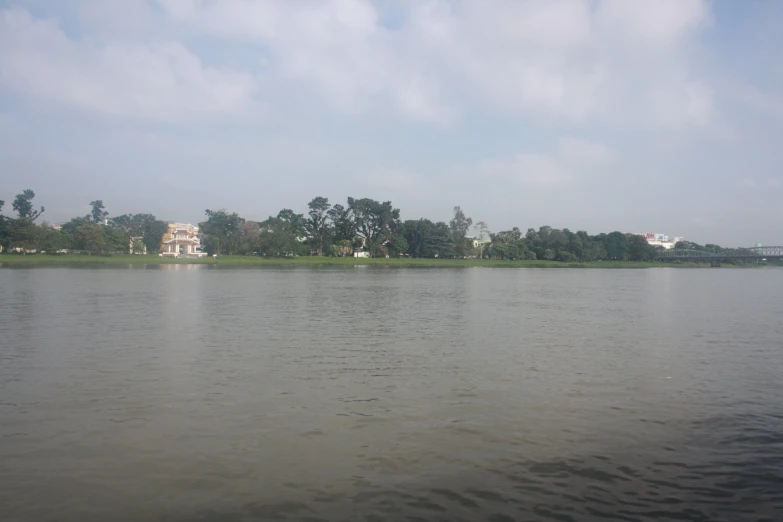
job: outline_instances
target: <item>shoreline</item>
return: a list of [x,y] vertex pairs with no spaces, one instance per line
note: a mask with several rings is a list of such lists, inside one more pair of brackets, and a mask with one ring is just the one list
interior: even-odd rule
[[[679,268],[710,268],[710,263],[690,263],[611,261],[567,262],[540,260],[429,259],[421,258],[370,258],[307,256],[288,258],[269,258],[253,256],[222,256],[215,258],[171,258],[154,255],[133,255],[127,254],[103,256],[97,255],[0,254],[0,267],[51,266],[109,266],[132,265],[204,265],[224,267],[280,267],[313,266],[346,267],[359,266],[408,267],[456,267],[561,268],[591,268],[638,269],[664,267]],[[725,264],[722,266],[731,268],[756,267],[756,265],[733,265]]]

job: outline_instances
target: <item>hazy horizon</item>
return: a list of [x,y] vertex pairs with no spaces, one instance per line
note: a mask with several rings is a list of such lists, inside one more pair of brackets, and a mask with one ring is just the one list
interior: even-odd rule
[[419,1],[228,2],[171,0],[0,1],[0,197],[9,216],[14,195],[29,187],[36,192],[35,205],[47,207],[39,221],[60,222],[89,213],[89,201],[102,199],[111,215],[149,212],[166,221],[203,222],[205,209],[223,208],[260,221],[286,207],[305,213],[307,202],[318,195],[343,205],[347,196],[392,201],[405,219],[449,220],[455,204],[493,231],[546,226],[591,232],[658,232],[702,243],[738,246],[782,244],[783,192],[783,64],[777,56],[783,45],[783,2],[639,1]]

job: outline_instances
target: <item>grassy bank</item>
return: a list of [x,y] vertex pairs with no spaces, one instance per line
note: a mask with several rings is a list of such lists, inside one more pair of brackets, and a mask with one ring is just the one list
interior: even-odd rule
[[165,258],[153,255],[113,255],[109,256],[89,255],[56,255],[34,254],[30,255],[0,254],[0,266],[49,266],[104,265],[108,266],[137,265],[202,264],[230,267],[246,267],[347,266],[422,267],[492,267],[547,268],[629,268],[634,269],[654,267],[709,267],[709,264],[613,261],[605,261],[578,263],[567,263],[543,260],[527,261],[514,261],[467,259],[422,259],[406,258],[384,259],[319,257],[272,258],[237,256],[223,256],[216,258],[188,259]]

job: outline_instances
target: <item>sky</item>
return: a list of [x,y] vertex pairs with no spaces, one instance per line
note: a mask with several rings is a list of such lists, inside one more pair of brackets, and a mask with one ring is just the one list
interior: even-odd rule
[[318,195],[343,204],[348,196],[392,201],[405,219],[450,220],[455,205],[494,231],[546,225],[574,230],[666,233],[698,242],[736,246],[783,245],[783,2],[773,0],[733,1],[681,0],[375,0],[69,0],[0,1],[0,195],[9,216],[14,195],[31,187],[47,221],[60,222],[88,213],[90,200],[102,199],[111,215],[149,212],[164,220],[198,223],[207,209],[226,209],[257,221],[286,208],[305,213],[307,202]]

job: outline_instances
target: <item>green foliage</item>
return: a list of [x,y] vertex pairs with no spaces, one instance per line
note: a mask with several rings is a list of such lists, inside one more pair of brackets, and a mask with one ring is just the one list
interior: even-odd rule
[[[410,257],[449,259],[478,256],[479,260],[546,263],[553,262],[574,265],[601,261],[605,267],[612,263],[649,262],[656,258],[657,250],[642,237],[616,231],[592,236],[586,232],[542,226],[538,229],[529,228],[524,235],[518,227],[492,234],[484,221],[475,223],[481,247],[475,250],[466,238],[473,222],[458,206],[454,207],[454,215],[449,224],[422,219],[400,222],[400,211],[389,201],[381,202],[367,198],[347,198],[347,206],[330,204],[326,197],[315,197],[309,202],[306,216],[287,208],[262,222],[247,221],[235,213],[206,210],[207,220],[200,223],[202,242],[206,251],[211,254],[246,255],[285,259],[311,255],[350,258],[354,249],[365,248],[373,258],[397,258],[407,253]],[[150,254],[157,253],[168,225],[151,214],[126,214],[109,219],[106,226],[101,225],[108,215],[101,200],[92,201],[90,215],[72,218],[57,231],[44,223],[40,226],[33,223],[45,209],[35,210],[32,203],[35,193],[29,188],[16,196],[13,207],[20,217],[13,219],[0,215],[0,244],[11,249],[56,251],[61,250],[83,250],[90,253],[141,252],[145,245]],[[727,250],[717,245],[680,242],[676,247],[718,252]],[[4,204],[0,199],[0,211]]]
[[398,233],[401,227],[400,218],[400,210],[394,208],[389,200],[382,203],[368,198],[356,199],[349,197],[347,201],[354,218],[356,230],[363,240],[364,245],[372,257],[385,253],[385,243]]
[[277,217],[270,217],[265,221],[260,224],[260,243],[258,249],[258,254],[263,256],[274,257],[286,257],[303,255],[307,253],[308,247],[304,245],[298,229],[299,223],[296,217],[286,213],[282,213],[283,217],[278,217],[282,214],[280,212]]
[[41,226],[40,240],[39,241],[40,250],[45,251],[48,253],[55,253],[62,249],[71,249],[73,240],[71,235],[63,232],[62,230],[56,230],[50,227],[45,226]]
[[347,241],[352,244],[356,238],[357,233],[356,224],[352,210],[336,203],[332,208],[327,211],[327,215],[331,222],[335,242],[343,241]]
[[[523,237],[518,228],[489,235],[492,241],[486,250],[486,255],[493,259],[520,260],[555,260],[568,263],[610,260],[622,261],[629,260],[647,261],[655,259],[655,249],[639,236],[631,236],[630,240],[625,234],[618,232],[590,236],[584,231],[573,232],[568,229],[557,229],[547,226],[542,226],[537,230],[530,228]],[[631,244],[636,244],[635,250],[631,251]]]
[[448,225],[451,231],[454,244],[454,251],[457,256],[463,257],[469,249],[466,238],[468,230],[469,230],[472,224],[472,220],[470,217],[466,217],[460,206],[455,206],[453,210],[454,216]]
[[328,252],[331,257],[344,257],[351,256],[353,251],[353,247],[351,242],[345,239],[342,239],[335,242],[329,247]]
[[74,231],[73,236],[73,240],[75,249],[84,251],[93,254],[102,253],[106,252],[109,247],[107,243],[104,227],[95,223],[87,223],[77,227]]
[[132,241],[130,245],[130,249],[132,254],[143,254],[145,249],[145,245],[144,245],[143,241],[139,240],[140,239],[136,239]]
[[323,256],[325,243],[330,231],[329,217],[328,213],[331,207],[327,198],[320,197],[316,197],[308,203],[309,210],[308,214],[310,218],[306,220],[306,229],[313,239],[313,243],[318,254]]
[[163,221],[155,219],[146,222],[143,231],[142,240],[147,249],[147,253],[156,253],[161,249],[162,239],[167,230],[167,224]]
[[204,222],[199,223],[200,232],[202,236],[202,243],[209,254],[233,254],[239,249],[241,237],[240,225],[246,221],[235,213],[228,214],[224,209],[214,211],[207,209],[205,213],[208,219]]
[[34,210],[32,202],[35,196],[34,190],[26,189],[21,193],[16,195],[12,208],[17,212],[19,219],[28,219],[31,221],[35,221],[45,210],[42,205],[38,211]]
[[[0,246],[4,246],[5,244],[7,233],[7,219],[4,215],[0,215]],[[1,212],[5,203],[3,200],[0,200],[0,210]]]
[[406,252],[408,248],[408,244],[406,238],[401,234],[395,234],[388,243],[387,247],[390,257],[398,257]]
[[427,219],[405,221],[402,228],[402,236],[406,241],[408,245],[407,251],[411,256],[421,258],[449,258],[454,256],[453,239],[450,228],[443,222],[434,223]]
[[650,261],[655,259],[657,252],[655,248],[647,242],[645,238],[634,234],[629,240],[628,259],[631,261]]
[[108,219],[108,225],[111,229],[120,232],[125,239],[124,249],[129,247],[132,238],[141,238],[142,245],[146,246],[148,253],[157,253],[160,249],[163,236],[167,230],[167,226],[165,222],[156,219],[155,215],[149,214],[125,214]]
[[108,212],[106,211],[102,200],[95,200],[90,202],[91,210],[91,217],[93,222],[98,223],[103,223],[108,216]]
[[42,233],[42,228],[38,226],[34,223],[32,218],[27,217],[7,220],[5,233],[6,235],[5,243],[7,247],[12,249],[19,248],[26,250],[37,250],[39,247],[39,243]]

